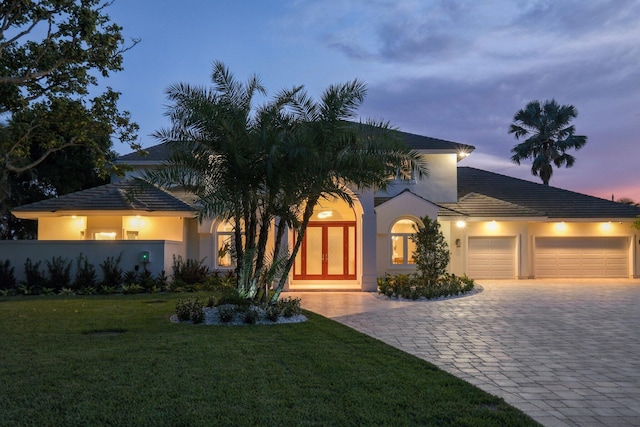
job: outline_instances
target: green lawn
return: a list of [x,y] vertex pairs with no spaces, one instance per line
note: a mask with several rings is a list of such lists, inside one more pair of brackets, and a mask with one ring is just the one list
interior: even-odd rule
[[307,323],[264,326],[216,326],[173,324],[168,319],[180,294],[127,296],[0,298],[0,424],[9,426],[28,425],[88,425],[186,425],[296,426],[313,425],[394,425],[516,426],[536,425],[531,419],[501,400],[439,370],[432,365],[323,317],[309,313]]

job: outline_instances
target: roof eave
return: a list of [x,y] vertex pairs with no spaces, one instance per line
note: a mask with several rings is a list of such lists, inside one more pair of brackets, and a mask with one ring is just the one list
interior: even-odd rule
[[197,217],[196,211],[186,211],[138,210],[108,210],[104,209],[100,210],[65,210],[47,211],[11,211],[16,218],[23,219],[29,219],[36,220],[40,218],[47,217],[86,216],[135,216],[137,215],[151,217],[180,217],[193,218]]

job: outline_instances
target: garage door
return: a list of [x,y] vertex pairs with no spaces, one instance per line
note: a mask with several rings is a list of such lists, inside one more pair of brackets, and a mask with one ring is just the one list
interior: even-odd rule
[[468,245],[467,270],[468,276],[474,279],[511,279],[515,278],[515,273],[516,239],[512,237],[470,237]]
[[628,238],[594,238],[590,237],[576,238],[535,238],[535,277],[540,278],[567,277],[590,277],[594,278],[605,277],[628,277],[628,267],[629,243]]

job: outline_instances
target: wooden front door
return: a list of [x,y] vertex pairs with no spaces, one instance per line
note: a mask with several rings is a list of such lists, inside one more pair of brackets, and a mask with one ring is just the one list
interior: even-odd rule
[[356,278],[355,266],[356,257],[355,245],[356,241],[355,228],[355,222],[310,222],[308,226],[294,266],[294,279],[303,280],[352,280]]

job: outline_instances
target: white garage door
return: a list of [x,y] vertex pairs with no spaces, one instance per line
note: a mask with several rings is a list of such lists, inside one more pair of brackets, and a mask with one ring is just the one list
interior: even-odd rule
[[629,247],[628,238],[620,237],[603,238],[591,237],[580,238],[576,237],[569,238],[535,238],[535,277],[540,278],[567,277],[590,277],[594,278],[605,277],[628,277],[629,271],[628,265]]
[[515,279],[516,239],[512,237],[470,237],[468,244],[467,271],[467,275],[474,279]]

